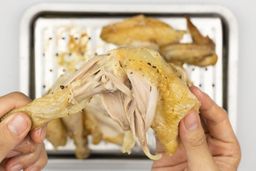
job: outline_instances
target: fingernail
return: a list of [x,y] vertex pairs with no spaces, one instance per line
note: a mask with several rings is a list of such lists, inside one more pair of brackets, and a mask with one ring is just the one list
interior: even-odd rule
[[197,114],[193,112],[191,113],[186,116],[184,121],[186,129],[191,131],[197,129],[198,127],[198,123]]
[[8,129],[13,133],[17,135],[21,134],[23,132],[27,129],[28,125],[27,119],[23,118],[25,117],[21,115],[17,115],[13,117],[11,121],[9,121],[8,125]]
[[22,166],[18,164],[16,165],[15,165],[12,167],[11,167],[10,171],[21,171],[22,170]]

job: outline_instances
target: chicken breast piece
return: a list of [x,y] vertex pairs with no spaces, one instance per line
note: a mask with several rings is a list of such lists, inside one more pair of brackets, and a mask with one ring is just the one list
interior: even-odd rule
[[177,73],[172,66],[165,62],[157,51],[145,48],[121,48],[111,51],[107,54],[95,57],[90,60],[78,71],[69,77],[58,87],[49,94],[36,100],[20,109],[14,111],[23,111],[27,113],[31,116],[33,123],[33,127],[40,125],[52,119],[66,116],[77,113],[85,108],[87,113],[94,116],[99,124],[104,140],[109,140],[109,137],[115,137],[110,139],[113,142],[121,144],[124,152],[130,152],[135,140],[149,158],[156,160],[160,158],[160,154],[153,155],[149,150],[147,142],[147,132],[150,127],[154,130],[156,136],[165,149],[167,153],[171,154],[175,152],[178,144],[178,125],[180,120],[191,110],[198,110],[199,103],[195,96],[190,92],[186,82],[177,76]]
[[180,41],[184,34],[184,31],[180,31],[176,30],[169,25],[157,19],[143,16],[142,14],[138,16],[132,17],[116,23],[103,27],[101,34],[101,37],[104,41],[118,45],[125,46],[142,47],[150,47],[156,50],[160,46],[172,43],[176,43]]
[[114,51],[114,56],[118,58],[124,66],[125,70],[131,70],[139,74],[147,80],[153,85],[157,87],[159,95],[157,103],[157,110],[154,117],[152,127],[156,135],[160,142],[164,147],[166,151],[170,154],[174,153],[178,145],[178,125],[180,120],[192,109],[197,111],[199,108],[199,103],[195,96],[191,93],[187,86],[185,82],[178,78],[173,69],[165,62],[157,51],[146,49],[135,49],[124,48]]
[[120,124],[110,117],[105,109],[101,100],[101,96],[100,95],[96,95],[86,104],[85,109],[88,116],[93,120],[96,125],[97,128],[102,135],[102,138],[104,141],[116,144],[122,145],[123,141],[124,133],[123,129],[120,126]]

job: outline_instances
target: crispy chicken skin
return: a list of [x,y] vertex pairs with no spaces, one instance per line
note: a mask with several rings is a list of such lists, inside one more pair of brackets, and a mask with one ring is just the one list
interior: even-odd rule
[[[122,60],[125,68],[128,72],[131,71],[138,74],[138,78],[132,79],[135,81],[146,79],[152,85],[151,92],[153,91],[154,87],[157,89],[159,95],[157,99],[157,107],[155,113],[152,124],[146,119],[152,120],[146,116],[143,121],[150,124],[154,131],[157,137],[160,142],[165,148],[166,152],[170,154],[174,153],[177,147],[178,143],[178,125],[179,121],[183,118],[186,113],[191,110],[198,110],[199,106],[199,103],[193,94],[189,90],[185,82],[176,75],[174,69],[167,64],[162,58],[158,52],[146,49],[132,49],[134,50],[126,49],[120,49],[116,52],[116,56]],[[142,85],[132,81],[132,86],[136,87]],[[146,95],[141,93],[141,97],[137,101],[141,101],[142,96]],[[138,119],[136,119],[137,125],[140,125]],[[145,125],[146,129],[149,125]]]
[[216,64],[217,60],[217,56],[214,49],[212,49],[212,47],[208,45],[188,44],[171,44],[173,45],[169,45],[162,47],[160,51],[167,61],[176,64],[174,63],[179,63],[179,62],[198,66],[203,67]]
[[[154,131],[157,138],[164,147],[167,153],[171,154],[175,152],[178,144],[178,122],[191,110],[198,110],[199,103],[195,96],[191,93],[187,85],[186,81],[178,77],[173,67],[166,63],[159,53],[155,50],[144,48],[121,48],[110,51],[107,55],[96,56],[88,61],[80,70],[68,77],[61,85],[45,96],[35,100],[29,104],[19,109],[14,112],[21,111],[26,113],[32,118],[33,128],[41,125],[54,119],[78,113],[84,108],[90,113],[94,113],[94,117],[99,119],[108,118],[103,120],[105,122],[112,122],[116,124],[115,129],[112,133],[121,133],[123,138],[122,145],[122,151],[129,153],[134,145],[135,140],[143,150],[146,155],[151,159],[158,160],[161,156],[158,154],[151,154],[148,147],[147,138],[148,129],[151,127]],[[88,104],[91,103],[93,109],[101,107],[104,112],[98,113],[90,111]],[[92,103],[94,98],[97,98],[96,102]]]
[[159,20],[150,17],[146,17],[142,15],[132,17],[116,23],[108,25],[102,28],[101,37],[104,41],[118,45],[124,46],[128,45],[138,47],[138,45],[141,47],[151,47],[156,48],[160,46],[172,43],[178,43],[184,35],[185,31],[179,31],[174,29],[169,25]]

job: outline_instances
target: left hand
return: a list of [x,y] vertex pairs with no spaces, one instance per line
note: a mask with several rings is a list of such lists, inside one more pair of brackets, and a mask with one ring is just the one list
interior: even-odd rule
[[[22,113],[17,113],[19,114],[14,114],[8,117],[1,122],[0,138],[1,150],[0,170],[13,171],[19,171],[23,169],[25,171],[39,171],[43,169],[47,162],[47,155],[44,146],[43,141],[45,137],[46,132],[46,128],[40,128],[33,130],[29,131],[30,129],[31,122],[27,115]],[[12,110],[18,107],[23,106],[31,101],[29,98],[21,93],[12,93],[7,95],[0,97],[0,117]],[[28,124],[24,123],[29,127],[22,132],[18,135],[19,137],[12,136],[10,132],[5,128],[9,128],[5,123],[5,122],[9,123],[10,121],[15,119],[15,117],[24,117],[27,123]],[[19,124],[24,124],[23,122]]]

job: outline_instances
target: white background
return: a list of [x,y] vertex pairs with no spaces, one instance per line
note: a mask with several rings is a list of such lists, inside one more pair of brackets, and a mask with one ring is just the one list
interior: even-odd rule
[[[256,170],[256,113],[253,108],[256,107],[256,90],[255,92],[256,84],[256,56],[252,49],[256,49],[256,1],[250,0],[173,0],[161,0],[156,1],[150,0],[133,0],[127,1],[115,0],[103,2],[115,3],[113,2],[126,3],[155,3],[203,4],[213,4],[222,5],[230,9],[236,15],[239,25],[239,41],[240,39],[239,48],[240,53],[239,56],[239,66],[238,111],[238,137],[241,144],[242,152],[242,161],[240,165],[240,171]],[[20,20],[24,11],[30,6],[42,2],[102,2],[104,1],[93,0],[95,1],[69,0],[63,1],[57,0],[53,1],[47,0],[0,0],[0,54],[1,58],[0,65],[0,95],[2,95],[15,90],[18,90],[18,61],[19,53],[18,49],[19,41],[19,28]]]

